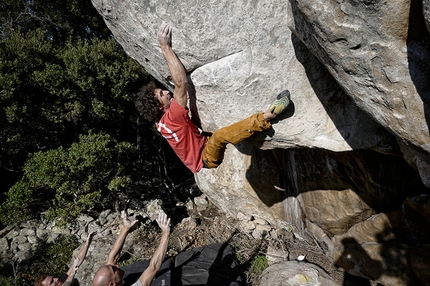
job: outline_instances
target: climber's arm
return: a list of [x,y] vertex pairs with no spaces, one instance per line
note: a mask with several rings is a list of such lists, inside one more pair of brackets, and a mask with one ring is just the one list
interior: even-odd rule
[[71,284],[69,285],[71,285],[74,279],[74,277],[79,267],[83,262],[87,254],[89,247],[96,232],[92,232],[88,234],[86,243],[83,245],[79,252],[77,256],[73,261],[72,265],[69,269],[67,273],[68,277],[67,278],[64,282],[64,286]]
[[185,108],[187,107],[187,79],[186,72],[184,67],[177,56],[174,52],[171,46],[171,35],[172,27],[166,23],[164,21],[159,29],[158,34],[158,38],[162,51],[164,57],[168,65],[172,78],[174,85],[174,97],[178,104]]
[[117,264],[117,260],[119,259],[125,240],[130,230],[138,221],[139,220],[136,220],[130,221],[126,212],[127,211],[121,211],[121,216],[123,220],[123,225],[120,231],[120,233],[113,246],[108,256],[108,261],[107,259],[106,265],[113,265]]
[[148,267],[142,274],[139,279],[142,285],[143,286],[149,286],[157,273],[159,271],[167,250],[170,233],[170,218],[168,218],[166,214],[160,213],[158,217],[157,222],[162,231],[162,236],[159,244],[152,258]]

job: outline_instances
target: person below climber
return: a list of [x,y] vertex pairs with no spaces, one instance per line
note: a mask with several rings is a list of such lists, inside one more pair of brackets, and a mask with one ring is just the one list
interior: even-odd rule
[[290,100],[290,92],[286,90],[279,94],[274,103],[263,113],[257,113],[243,120],[226,127],[217,130],[209,137],[204,136],[190,118],[188,114],[187,77],[184,67],[171,47],[171,26],[163,22],[158,31],[158,38],[163,55],[168,65],[174,85],[173,98],[171,91],[160,89],[153,81],[141,88],[137,95],[136,107],[140,113],[146,120],[155,121],[157,129],[168,142],[179,158],[193,173],[197,173],[203,168],[216,168],[222,163],[227,143],[236,145],[250,137],[257,132],[262,132],[271,128],[270,121],[286,110]]
[[146,269],[141,269],[141,274],[137,281],[134,281],[130,283],[126,281],[127,273],[117,265],[117,260],[118,260],[126,238],[130,230],[138,221],[136,220],[130,221],[125,211],[122,211],[123,224],[119,236],[116,240],[108,256],[107,263],[98,270],[94,276],[93,281],[93,286],[143,286],[150,285],[160,268],[166,253],[170,234],[170,218],[165,214],[161,212],[156,220],[162,231],[162,237],[156,250]]
[[83,262],[87,254],[89,247],[96,232],[92,232],[88,234],[86,243],[82,247],[79,252],[76,258],[74,259],[72,264],[67,273],[58,278],[54,277],[51,275],[44,275],[37,280],[34,285],[37,286],[67,286],[72,285],[73,280],[76,273],[79,267]]

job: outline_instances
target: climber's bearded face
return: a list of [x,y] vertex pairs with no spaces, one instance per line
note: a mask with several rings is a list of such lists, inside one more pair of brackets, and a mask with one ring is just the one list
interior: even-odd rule
[[154,96],[160,103],[160,109],[167,110],[170,108],[170,105],[173,99],[172,93],[171,92],[167,90],[163,90],[159,88],[156,88],[154,91]]
[[55,278],[52,276],[46,276],[46,278],[42,281],[42,285],[45,286],[59,286],[63,284],[63,283],[59,278]]

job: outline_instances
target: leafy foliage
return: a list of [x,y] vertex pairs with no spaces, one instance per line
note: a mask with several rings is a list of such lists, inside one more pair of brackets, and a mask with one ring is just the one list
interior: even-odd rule
[[68,42],[63,48],[54,48],[50,41],[46,40],[43,32],[39,30],[24,34],[20,32],[13,33],[9,39],[0,45],[0,83],[3,87],[0,93],[0,121],[2,128],[0,132],[0,141],[3,151],[0,158],[8,170],[15,171],[21,167],[27,154],[39,150],[55,148],[74,141],[79,133],[106,131],[119,138],[130,139],[136,128],[129,122],[135,122],[137,114],[134,110],[132,94],[148,77],[145,71],[134,61],[126,56],[113,40],[94,40],[91,45],[81,41],[74,44]]
[[13,278],[15,277],[7,276],[0,276],[0,285],[7,286],[15,286],[19,284],[16,284],[16,279]]
[[126,188],[132,181],[133,157],[136,157],[136,148],[129,143],[125,142],[118,143],[107,134],[91,134],[84,136],[80,136],[80,141],[71,145],[68,149],[61,147],[57,149],[34,153],[24,165],[24,177],[9,190],[7,202],[1,207],[1,212],[6,214],[2,220],[6,223],[17,222],[23,218],[28,219],[36,210],[46,208],[48,220],[57,217],[77,217],[80,213],[92,209],[95,205],[102,206],[111,198],[108,194]]
[[256,273],[257,273],[257,275],[261,274],[268,266],[268,261],[266,256],[264,255],[256,255],[253,259],[251,263],[250,271]]
[[149,81],[149,76],[139,64],[129,58],[113,38],[102,18],[89,1],[83,0],[60,1],[56,0],[38,1],[14,0],[5,0],[0,3],[0,84],[2,88],[0,92],[0,176],[5,179],[0,190],[0,203],[4,200],[3,193],[17,181],[22,174],[21,169],[29,153],[66,146],[78,140],[79,134],[102,131],[127,141],[135,141],[137,119],[132,97],[141,85]]

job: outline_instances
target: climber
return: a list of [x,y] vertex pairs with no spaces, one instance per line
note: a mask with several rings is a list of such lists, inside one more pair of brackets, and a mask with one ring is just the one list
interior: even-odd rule
[[92,232],[88,234],[86,243],[82,247],[79,252],[77,256],[74,260],[70,268],[67,273],[58,278],[56,278],[50,275],[44,275],[35,282],[35,286],[67,286],[72,285],[73,280],[76,273],[79,267],[83,262],[87,254],[89,247],[96,232]]
[[270,121],[286,110],[290,100],[290,92],[286,90],[280,93],[270,108],[263,113],[257,113],[241,121],[215,131],[212,135],[207,137],[201,133],[188,115],[187,77],[185,69],[171,47],[171,26],[163,22],[158,31],[158,39],[165,59],[168,65],[175,88],[173,95],[170,91],[157,87],[154,81],[141,88],[137,95],[136,106],[142,116],[147,120],[156,122],[157,129],[168,142],[177,155],[182,161],[193,173],[197,173],[203,168],[216,168],[222,163],[227,143],[236,145],[258,132],[268,130],[271,126]]
[[[93,286],[145,286],[150,285],[155,276],[159,270],[163,261],[167,249],[170,233],[170,218],[165,214],[161,212],[156,220],[162,231],[162,236],[159,244],[155,252],[146,269],[140,269],[138,280],[130,281],[127,277],[136,273],[130,273],[118,267],[117,262],[126,238],[130,230],[137,222],[138,220],[130,221],[125,211],[122,211],[123,224],[119,236],[116,240],[108,256],[107,263],[97,271],[93,279]],[[133,269],[133,264],[140,265],[138,261],[130,265],[129,269]]]

